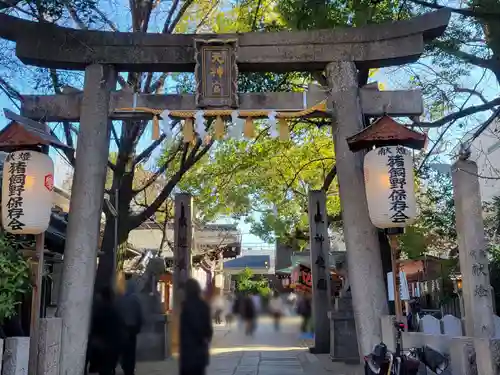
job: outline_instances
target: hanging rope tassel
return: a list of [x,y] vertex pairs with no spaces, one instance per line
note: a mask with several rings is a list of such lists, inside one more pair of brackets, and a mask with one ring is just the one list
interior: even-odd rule
[[225,126],[221,116],[217,116],[215,121],[214,130],[214,136],[215,140],[222,140],[224,136],[225,132]]
[[187,143],[193,142],[194,139],[193,120],[192,118],[185,118],[184,123],[183,132],[184,142]]
[[279,136],[281,141],[286,141],[290,139],[290,133],[287,121],[285,118],[280,118],[278,119],[279,127]]
[[254,125],[253,120],[251,117],[247,117],[245,120],[245,122],[243,130],[243,135],[244,133],[245,138],[249,139],[253,139],[255,136],[255,129]]
[[152,122],[152,140],[158,140],[160,136],[160,133],[159,120],[158,116],[154,116]]

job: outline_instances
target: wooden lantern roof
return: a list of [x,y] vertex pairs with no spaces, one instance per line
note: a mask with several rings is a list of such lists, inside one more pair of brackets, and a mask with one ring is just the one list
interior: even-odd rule
[[383,116],[362,131],[346,139],[351,151],[356,152],[366,149],[370,149],[374,146],[405,146],[410,148],[419,150],[425,148],[427,140],[426,135],[412,130],[401,124],[400,124],[388,116]]
[[4,109],[4,113],[7,119],[12,120],[0,133],[0,150],[8,152],[16,150],[23,146],[28,147],[44,145],[42,146],[50,146],[61,149],[70,150],[73,149],[60,141],[55,135],[51,134],[50,129],[47,125],[24,117],[16,114],[7,109]]

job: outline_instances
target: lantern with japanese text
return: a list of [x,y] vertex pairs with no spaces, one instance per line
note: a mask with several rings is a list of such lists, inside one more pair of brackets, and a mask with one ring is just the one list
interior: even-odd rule
[[53,200],[53,185],[54,165],[50,157],[44,153],[28,150],[20,150],[8,154],[4,163],[2,187],[2,225],[6,232],[14,234],[39,234],[45,232],[49,225]]
[[222,288],[224,285],[224,278],[222,274],[216,274],[215,277],[214,283],[216,288]]
[[400,146],[384,146],[386,147],[375,148],[367,153],[364,160],[364,169],[365,185],[369,216],[374,226],[382,229],[393,228],[403,228],[414,223],[416,216],[416,201],[414,185],[414,177],[412,157],[408,150],[404,147]]

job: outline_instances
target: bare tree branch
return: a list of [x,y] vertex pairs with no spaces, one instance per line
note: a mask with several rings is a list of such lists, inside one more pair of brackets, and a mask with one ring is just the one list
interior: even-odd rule
[[16,101],[22,101],[23,99],[22,95],[13,87],[2,77],[0,77],[0,88],[17,108],[20,109],[19,105]]
[[[151,86],[147,92],[148,93],[153,93],[160,94],[160,90],[162,90],[164,86],[167,76],[168,78],[169,73],[163,73],[154,84],[151,85]],[[148,88],[148,86],[145,87]]]
[[170,28],[170,23],[179,3],[179,0],[173,0],[171,7],[167,15],[166,22],[165,20],[164,26],[162,32],[164,33],[168,33]]
[[493,70],[495,64],[493,60],[489,59],[485,59],[480,57],[463,51],[455,48],[451,47],[444,42],[437,40],[435,40],[430,43],[443,51],[460,59],[467,63],[480,67],[491,70]]
[[0,3],[0,10],[9,9],[7,8],[15,7],[23,0],[1,0]]
[[328,173],[324,180],[324,182],[322,188],[325,192],[329,189],[333,181],[337,174],[337,168],[336,164],[335,164]]
[[425,1],[419,0],[409,0],[415,4],[433,9],[446,9],[452,12],[468,17],[473,17],[478,18],[498,20],[500,17],[500,12],[484,12],[479,10],[471,9],[462,9],[449,7],[437,4],[438,3],[430,3]]
[[118,149],[120,148],[120,143],[116,129],[113,123],[111,123],[111,132],[113,136],[113,138]]
[[262,0],[258,0],[257,6],[255,12],[253,19],[252,25],[251,27],[251,31],[256,31],[257,27],[257,21],[260,8],[262,4]]
[[451,121],[454,121],[465,117],[482,111],[489,110],[498,105],[500,105],[500,97],[495,99],[484,104],[475,106],[471,106],[445,116],[438,120],[433,122],[416,122],[415,125],[420,126],[426,128],[436,128],[446,124]]
[[79,28],[83,30],[87,30],[88,28],[86,24],[82,21],[74,7],[71,6],[68,2],[69,1],[65,1],[65,6],[70,16],[78,27]]
[[200,29],[205,25],[206,21],[210,18],[214,11],[220,3],[220,0],[216,0],[218,1],[215,1],[209,11],[207,12],[206,13],[198,24],[195,29],[195,33],[199,33]]
[[134,229],[147,219],[151,217],[170,195],[174,188],[188,170],[193,166],[204,156],[205,156],[213,144],[213,140],[208,144],[206,145],[198,152],[202,144],[202,140],[198,139],[196,144],[193,148],[184,162],[180,164],[179,170],[173,175],[160,193],[151,205],[138,215],[133,215],[129,221],[129,230]]
[[161,175],[167,170],[170,165],[170,164],[175,158],[182,147],[182,141],[175,150],[157,171],[151,175],[151,177],[145,182],[143,186],[138,189],[134,189],[133,193],[136,195],[150,187],[158,178]]
[[133,164],[134,166],[138,164],[144,160],[150,157],[152,152],[165,140],[166,136],[167,135],[163,134],[156,140],[155,140],[147,147],[134,159]]
[[478,97],[484,104],[487,104],[488,102],[484,95],[476,90],[455,86],[454,89],[455,92],[460,93],[466,93],[471,94]]
[[167,33],[172,33],[180,20],[186,11],[189,7],[194,1],[195,0],[185,0],[181,8],[172,22],[167,31]]
[[96,7],[93,7],[93,11],[97,13],[101,20],[102,21],[110,27],[110,29],[116,32],[120,31],[119,30],[117,26],[111,21],[109,19],[101,10]]

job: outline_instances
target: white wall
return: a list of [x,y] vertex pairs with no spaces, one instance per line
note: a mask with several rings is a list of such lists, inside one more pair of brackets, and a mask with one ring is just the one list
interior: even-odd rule
[[495,196],[500,196],[500,119],[496,121],[492,123],[479,137],[475,139],[471,145],[471,155],[470,159],[475,161],[478,165],[478,172],[480,176],[499,178],[499,179],[491,179],[481,178],[479,179],[481,191],[482,201],[490,201]]

